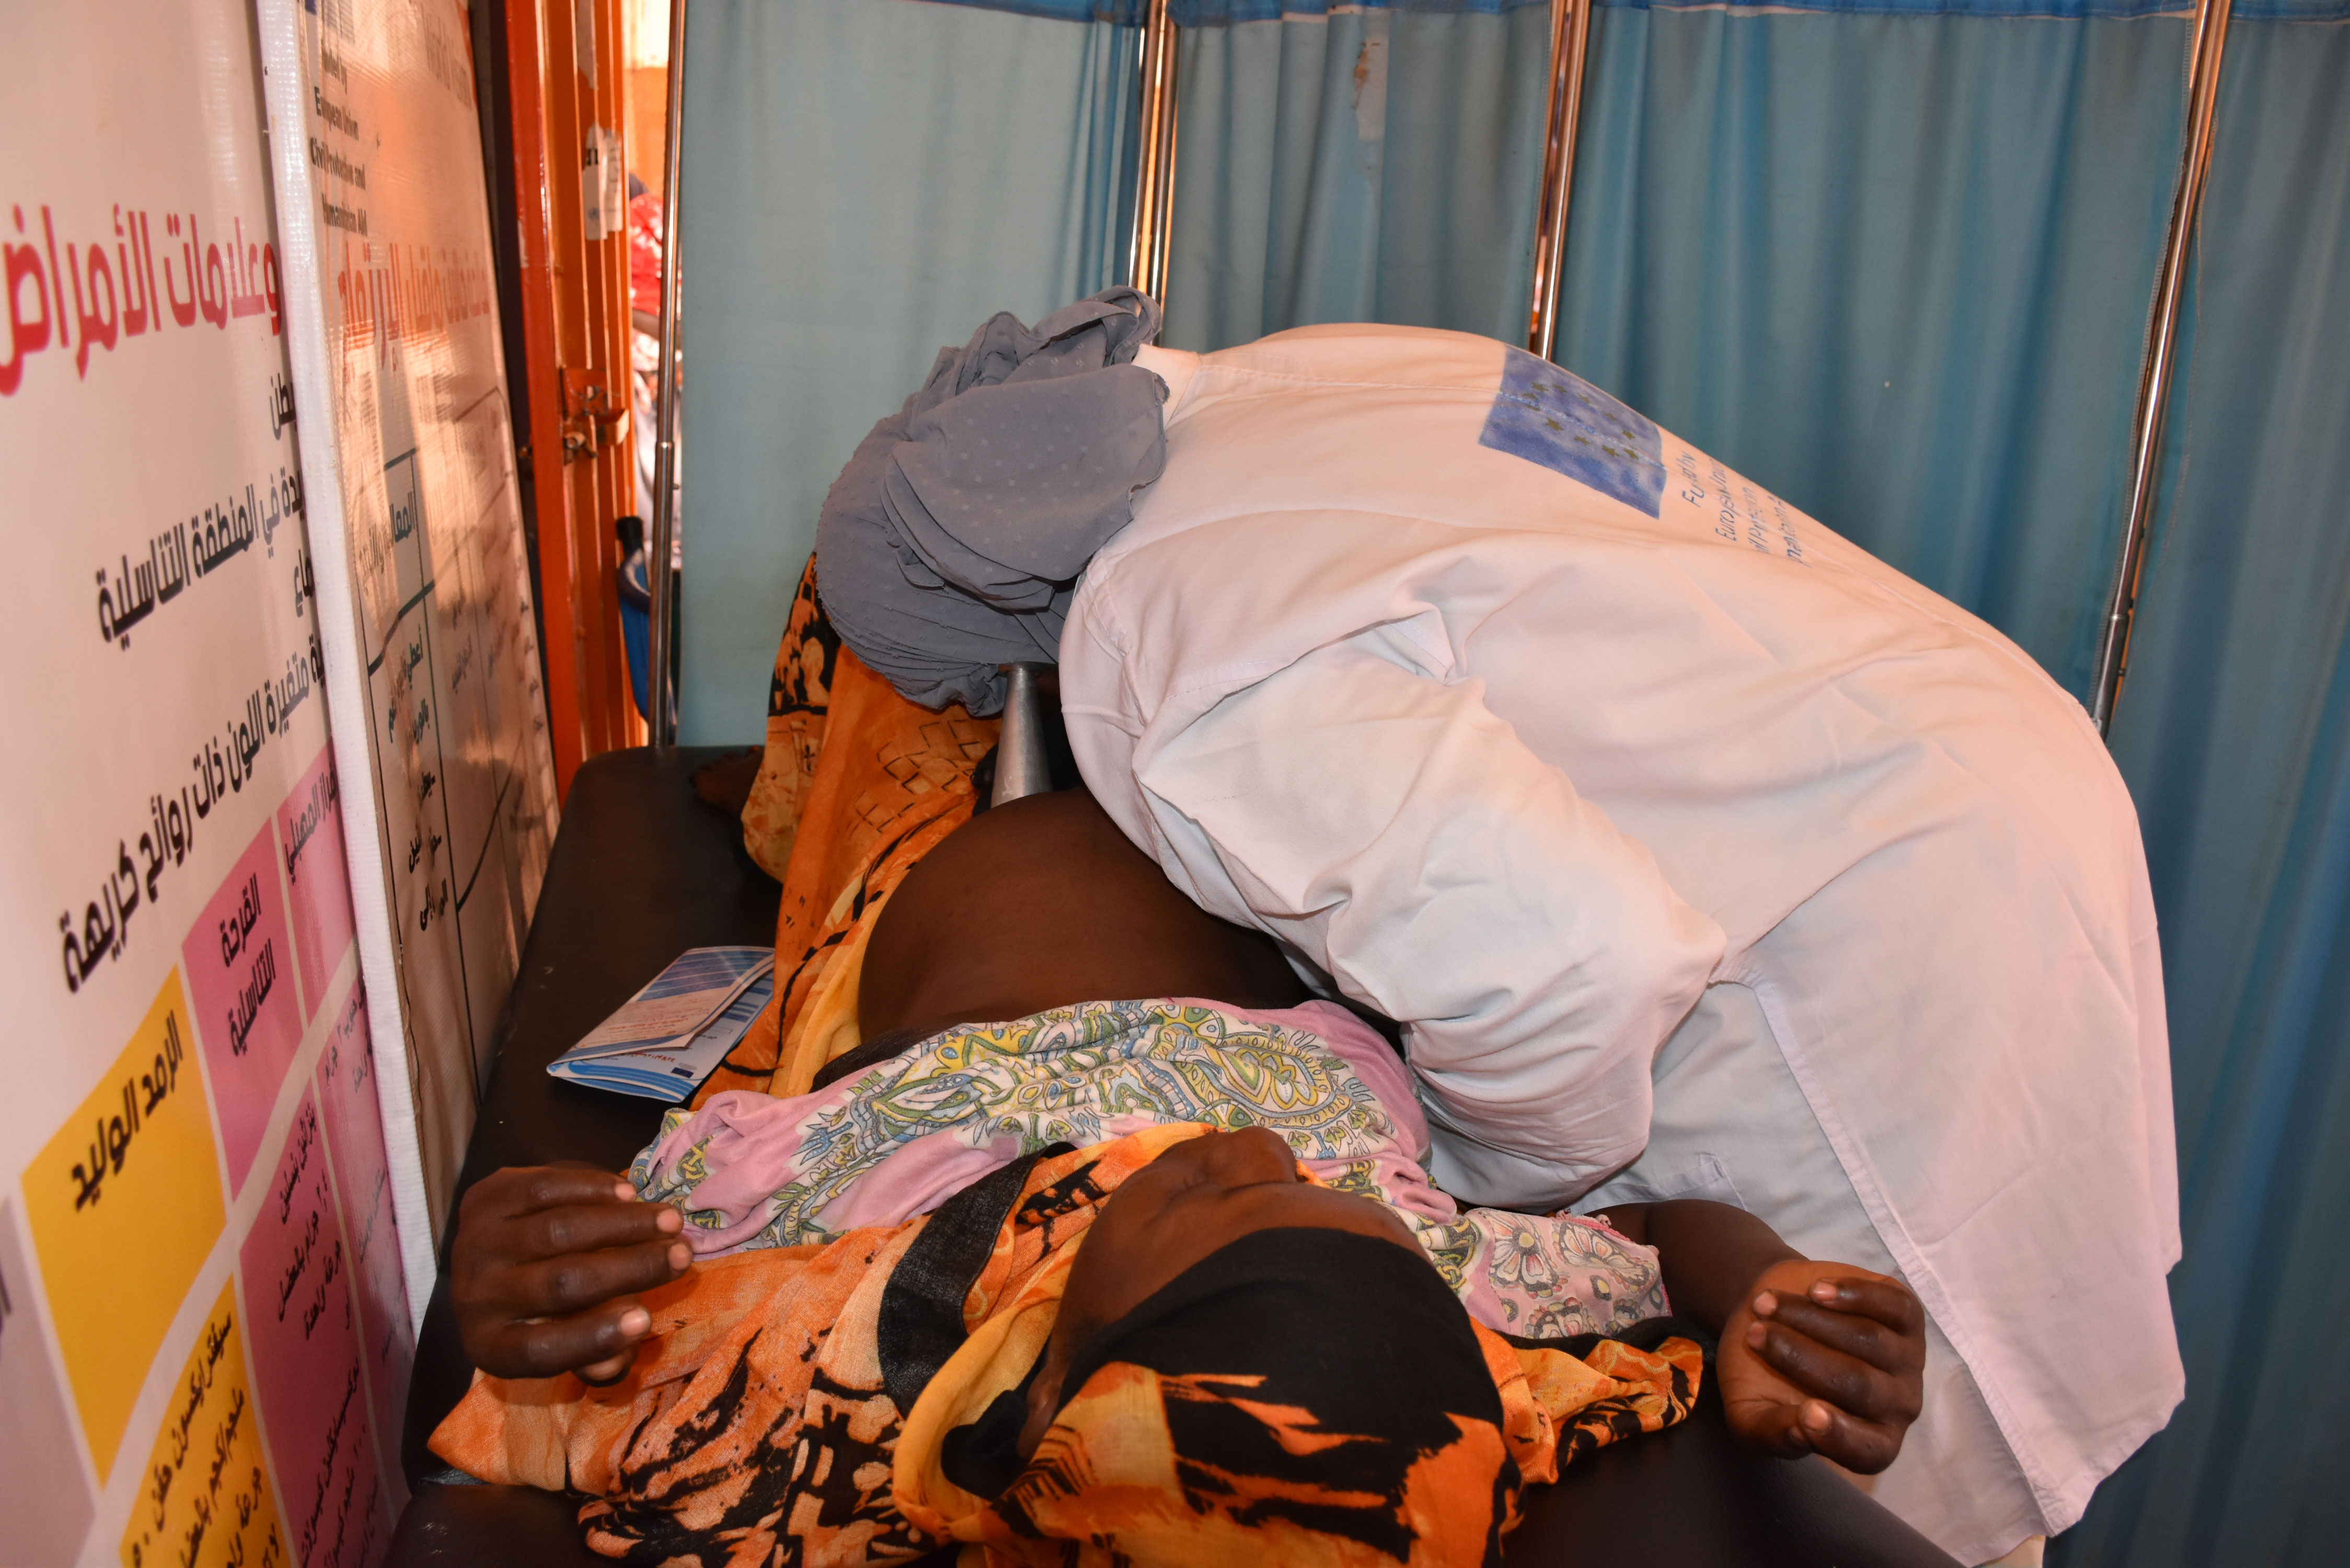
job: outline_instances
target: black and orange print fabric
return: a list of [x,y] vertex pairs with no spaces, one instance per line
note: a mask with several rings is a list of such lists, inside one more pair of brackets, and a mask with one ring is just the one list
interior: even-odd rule
[[[1076,1354],[1066,1385],[1075,1390],[1024,1465],[1004,1445],[1014,1409],[993,1407],[1001,1463],[991,1468],[981,1438],[944,1445],[943,1476],[983,1504],[945,1522],[945,1532],[1020,1563],[1081,1562],[1479,1564],[1495,1562],[1522,1478],[1503,1432],[1504,1408],[1469,1317],[1421,1253],[1399,1242],[1326,1229],[1272,1229],[1243,1237],[1193,1266]],[[939,1529],[919,1507],[908,1514]]]
[[806,1093],[823,1063],[858,1045],[856,995],[865,942],[886,899],[921,857],[972,816],[977,804],[971,774],[996,742],[1000,721],[972,718],[958,705],[937,712],[913,705],[842,645],[816,598],[816,563],[810,559],[794,598],[771,682],[767,738],[761,767],[742,815],[746,851],[784,886],[776,928],[775,999],[693,1098],[696,1107],[719,1092],[748,1089],[785,1096]]
[[[1071,1370],[1078,1386],[1032,1460],[1005,1458],[1003,1428],[1047,1345],[1071,1264],[1096,1215],[1123,1181],[1165,1149],[1207,1129],[1189,1124],[1156,1127],[1083,1151],[1051,1148],[980,1181],[927,1217],[853,1232],[826,1246],[756,1251],[711,1261],[645,1298],[654,1334],[627,1377],[598,1389],[570,1376],[515,1382],[483,1376],[432,1438],[433,1451],[481,1480],[583,1492],[587,1542],[605,1556],[682,1568],[857,1567],[907,1560],[961,1542],[965,1566],[1254,1560],[1321,1565],[1483,1563],[1513,1520],[1516,1492],[1589,1449],[1678,1422],[1694,1401],[1701,1375],[1699,1346],[1674,1337],[1648,1351],[1606,1341],[1578,1358],[1556,1348],[1520,1349],[1472,1324],[1427,1263],[1393,1243],[1369,1262],[1310,1253],[1284,1231],[1289,1332],[1261,1335],[1266,1297],[1249,1293],[1263,1260],[1218,1252],[1209,1294],[1247,1310],[1247,1331],[1216,1314],[1117,1324]],[[1305,1345],[1363,1332],[1450,1347],[1419,1384],[1384,1376],[1336,1388]],[[1403,1270],[1419,1288],[1400,1293],[1361,1282],[1382,1269]]]
[[[826,1246],[754,1251],[702,1262],[684,1278],[639,1298],[654,1318],[652,1334],[626,1377],[598,1388],[570,1376],[514,1381],[483,1376],[432,1437],[432,1451],[482,1480],[587,1493],[581,1519],[588,1546],[606,1556],[681,1568],[744,1568],[783,1563],[835,1568],[902,1561],[939,1547],[895,1503],[895,1467],[904,1453],[904,1414],[978,1332],[1007,1357],[1041,1352],[1076,1248],[1110,1192],[1162,1150],[1207,1129],[1190,1124],[1157,1127],[1089,1150],[1051,1154],[1008,1168],[932,1213],[893,1227],[862,1228]],[[941,1279],[948,1280],[945,1324],[937,1321]]]

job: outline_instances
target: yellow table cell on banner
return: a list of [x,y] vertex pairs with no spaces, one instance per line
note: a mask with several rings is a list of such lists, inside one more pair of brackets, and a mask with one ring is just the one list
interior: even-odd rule
[[289,1568],[255,1418],[233,1285],[224,1287],[185,1363],[156,1438],[120,1547],[126,1568]]
[[51,1314],[86,1437],[101,1479],[109,1475],[131,1410],[162,1337],[224,1227],[224,1200],[198,1053],[176,969],[112,1070],[23,1173],[24,1196]]

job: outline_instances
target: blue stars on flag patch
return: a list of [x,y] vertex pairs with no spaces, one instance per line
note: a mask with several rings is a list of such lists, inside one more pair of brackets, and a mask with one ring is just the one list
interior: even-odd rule
[[1480,444],[1542,465],[1654,517],[1658,516],[1666,477],[1659,429],[1645,417],[1557,366],[1514,348],[1506,349],[1505,375],[1480,437]]

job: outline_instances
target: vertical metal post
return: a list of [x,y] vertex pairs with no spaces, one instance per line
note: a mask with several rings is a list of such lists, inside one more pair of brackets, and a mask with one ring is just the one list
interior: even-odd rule
[[1577,130],[1591,17],[1591,0],[1551,0],[1551,78],[1547,101],[1544,160],[1534,254],[1530,322],[1526,344],[1529,351],[1547,360],[1554,354],[1556,317],[1574,174]]
[[1045,741],[1043,699],[1037,678],[1039,671],[1052,668],[1047,664],[1023,662],[1002,666],[1009,680],[998,745],[996,771],[989,805],[1000,805],[1013,800],[1051,791],[1050,772]]
[[1171,223],[1171,200],[1176,152],[1176,32],[1168,0],[1149,0],[1140,44],[1140,140],[1138,186],[1129,250],[1128,285],[1164,305]]
[[671,676],[676,631],[672,613],[676,484],[676,460],[680,356],[678,337],[681,303],[679,213],[681,165],[681,115],[688,0],[671,0],[663,193],[660,377],[656,397],[657,433],[652,530],[646,576],[650,597],[649,669],[651,743],[660,748],[677,743],[677,696]]
[[2184,152],[2176,187],[2167,244],[2158,280],[2133,427],[2131,483],[2123,539],[2108,597],[2093,680],[2089,711],[2102,736],[2108,733],[2126,672],[2134,611],[2144,566],[2145,546],[2156,504],[2168,398],[2176,376],[2176,338],[2187,268],[2213,142],[2218,85],[2232,0],[2198,0],[2192,45]]

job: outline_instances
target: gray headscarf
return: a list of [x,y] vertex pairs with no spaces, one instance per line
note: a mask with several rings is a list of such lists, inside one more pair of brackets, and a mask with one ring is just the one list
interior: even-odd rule
[[1159,306],[1134,289],[1118,286],[1051,314],[1031,329],[1007,312],[993,317],[962,349],[943,348],[922,387],[864,439],[826,498],[817,532],[818,588],[825,609],[845,643],[910,700],[935,709],[958,701],[976,715],[996,712],[1005,699],[1002,663],[1054,660],[1075,581],[1095,552],[1131,519],[1133,493],[1157,480],[1165,466],[1164,381],[1130,362],[1159,328]]

